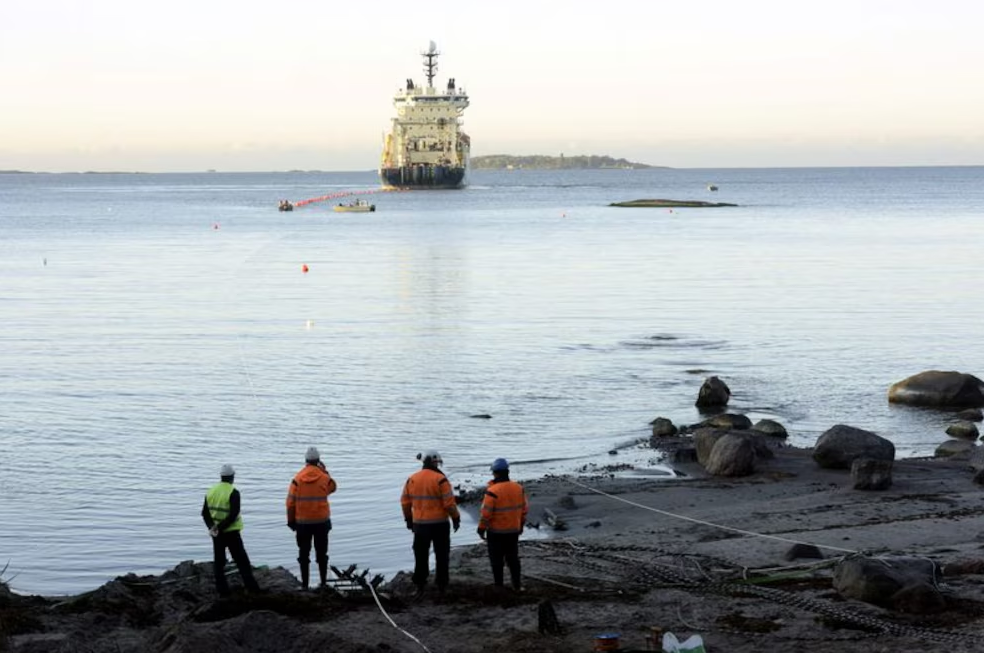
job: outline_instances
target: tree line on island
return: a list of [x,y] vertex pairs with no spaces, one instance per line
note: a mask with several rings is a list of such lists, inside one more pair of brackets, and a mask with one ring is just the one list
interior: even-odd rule
[[614,158],[609,156],[589,155],[566,156],[532,155],[519,156],[513,155],[498,154],[472,157],[471,162],[472,167],[478,169],[610,169],[644,169],[662,167],[629,161],[623,158]]

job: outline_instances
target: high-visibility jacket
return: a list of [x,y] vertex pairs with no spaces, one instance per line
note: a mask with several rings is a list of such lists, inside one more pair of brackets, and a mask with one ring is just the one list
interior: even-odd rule
[[479,528],[484,529],[491,533],[518,533],[522,532],[528,511],[528,500],[523,488],[519,483],[508,480],[498,481],[494,480],[489,482],[484,496],[480,514]]
[[326,523],[330,518],[330,504],[327,497],[337,489],[337,484],[327,471],[317,464],[308,464],[294,476],[289,486],[286,501],[287,522],[295,524],[315,524]]
[[450,483],[442,472],[433,469],[425,468],[408,477],[401,496],[401,505],[405,519],[412,520],[413,524],[429,524],[446,523],[449,517],[454,521],[460,518]]
[[[208,490],[206,497],[206,503],[213,522],[217,525],[229,516],[230,512],[230,497],[235,490],[234,484],[222,481],[218,483]],[[231,525],[224,529],[223,532],[241,531],[243,528],[243,522],[241,512],[236,518]]]

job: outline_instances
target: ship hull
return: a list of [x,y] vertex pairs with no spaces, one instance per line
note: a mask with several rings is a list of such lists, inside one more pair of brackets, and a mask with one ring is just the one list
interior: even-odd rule
[[462,166],[430,165],[416,165],[418,166],[386,167],[380,169],[380,177],[384,187],[403,189],[455,189],[464,187],[466,168]]

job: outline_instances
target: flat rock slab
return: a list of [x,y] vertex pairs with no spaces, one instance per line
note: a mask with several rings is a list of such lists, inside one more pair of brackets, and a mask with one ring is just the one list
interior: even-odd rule
[[608,206],[619,207],[627,207],[631,208],[635,207],[678,208],[703,208],[726,207],[733,207],[738,206],[737,204],[687,200],[658,199],[640,199],[613,203]]

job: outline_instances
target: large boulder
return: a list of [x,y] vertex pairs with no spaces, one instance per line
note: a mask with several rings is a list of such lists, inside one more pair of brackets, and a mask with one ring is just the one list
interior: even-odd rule
[[916,613],[931,613],[938,612],[945,608],[945,601],[936,588],[937,580],[942,576],[939,567],[929,558],[892,557],[875,558],[858,556],[847,558],[838,564],[834,571],[832,584],[835,590],[843,597],[862,601],[887,608]]
[[756,455],[754,442],[750,438],[738,433],[730,432],[717,440],[712,449],[705,465],[706,470],[710,475],[733,477],[747,476],[754,473]]
[[726,406],[731,396],[730,390],[726,384],[716,376],[706,378],[699,391],[695,406],[699,408],[713,408]]
[[695,431],[693,435],[693,440],[696,450],[698,464],[706,466],[708,460],[712,451],[718,440],[729,432],[725,429],[718,429],[717,428],[700,428]]
[[984,381],[970,374],[953,371],[940,371],[932,370],[922,372],[895,383],[888,389],[888,402],[918,406],[951,408],[984,407]]
[[887,461],[895,461],[895,447],[890,441],[872,432],[845,425],[836,425],[819,436],[813,452],[813,458],[820,467],[828,469],[850,469],[854,460],[861,457]]

